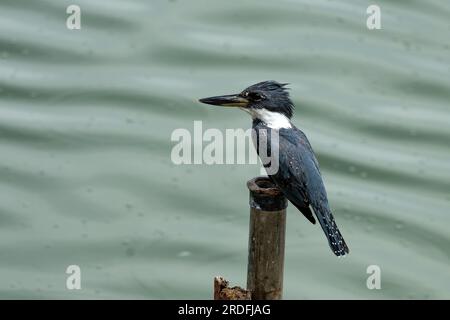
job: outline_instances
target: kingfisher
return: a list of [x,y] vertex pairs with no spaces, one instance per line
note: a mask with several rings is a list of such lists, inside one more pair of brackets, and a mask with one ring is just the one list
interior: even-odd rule
[[[344,256],[349,253],[349,249],[340,232],[333,216],[329,205],[326,191],[320,171],[318,162],[313,150],[305,134],[293,124],[291,120],[294,112],[294,105],[287,90],[287,84],[271,80],[260,82],[250,86],[237,94],[217,96],[200,99],[199,101],[206,104],[227,107],[237,107],[246,112],[252,117],[252,128],[255,134],[253,139],[258,154],[262,160],[260,137],[265,136],[265,152],[270,153],[277,149],[278,157],[277,171],[267,170],[268,163],[262,162],[270,178],[286,197],[311,223],[315,224],[317,219],[328,241],[329,246],[336,256]],[[273,139],[273,134],[277,134],[277,139]]]

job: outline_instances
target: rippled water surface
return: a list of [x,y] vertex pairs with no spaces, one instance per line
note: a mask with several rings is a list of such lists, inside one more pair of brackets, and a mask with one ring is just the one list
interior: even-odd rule
[[[251,118],[238,110],[214,108],[195,102],[199,97],[236,92],[253,83],[269,79],[291,83],[291,94],[297,107],[293,122],[305,131],[315,149],[336,219],[352,251],[344,260],[333,257],[319,227],[308,222],[291,205],[288,210],[284,296],[289,299],[338,298],[450,298],[450,1],[377,1],[382,11],[382,30],[369,31],[366,26],[367,1],[214,1],[76,0],[82,11],[82,29],[71,31],[66,28],[66,7],[75,1],[38,0],[0,0],[0,284],[0,298],[211,298],[213,276],[221,274],[237,285],[245,286],[247,258],[248,210],[247,180],[259,174],[258,165],[174,165],[169,157],[174,143],[169,139],[175,128],[193,129],[193,120],[203,120],[203,128],[249,128]],[[82,290],[67,291],[65,269],[73,263],[82,267]],[[366,267],[378,264],[382,274],[381,290],[366,289]]]

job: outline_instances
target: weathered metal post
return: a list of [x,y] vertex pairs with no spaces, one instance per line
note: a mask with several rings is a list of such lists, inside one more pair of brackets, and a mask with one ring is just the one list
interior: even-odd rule
[[285,242],[286,213],[287,201],[283,194],[273,183],[268,177],[258,177],[246,182],[250,193],[250,222],[247,283],[247,288],[251,293],[251,298],[255,300],[276,300],[282,298]]

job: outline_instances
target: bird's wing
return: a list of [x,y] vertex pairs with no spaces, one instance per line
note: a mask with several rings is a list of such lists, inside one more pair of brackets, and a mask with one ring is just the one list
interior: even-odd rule
[[310,171],[317,171],[317,165],[306,155],[310,154],[314,157],[313,153],[309,150],[310,146],[301,142],[301,136],[287,132],[280,130],[279,141],[280,150],[279,155],[279,165],[277,173],[270,176],[274,181],[283,191],[285,195],[293,205],[297,207],[302,213],[311,223],[315,224],[315,220],[310,208],[310,201],[308,193],[307,177],[306,173]]
[[[334,253],[339,256],[350,252],[336,224],[328,203],[327,195],[318,166],[318,162],[306,137],[300,130],[296,129],[295,134],[289,133],[284,134],[280,129],[280,149],[284,151],[279,153],[279,171],[273,178],[283,184],[278,186],[284,190],[286,197],[313,223],[314,219],[309,208],[311,206],[328,240],[330,246]],[[308,214],[305,214],[305,206],[308,207]]]
[[298,144],[303,147],[309,152],[307,152],[317,171],[320,175],[320,170],[318,162],[311,145],[305,134],[300,130],[298,128],[294,127],[295,135],[290,135],[288,138],[289,141],[294,144]]

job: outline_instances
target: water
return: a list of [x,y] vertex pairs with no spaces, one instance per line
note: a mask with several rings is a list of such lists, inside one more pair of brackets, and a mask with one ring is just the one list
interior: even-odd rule
[[[222,274],[234,285],[245,286],[249,211],[246,181],[260,173],[258,165],[173,165],[170,159],[172,131],[177,128],[193,129],[193,120],[203,120],[203,128],[249,128],[251,119],[239,110],[219,109],[197,103],[196,98],[235,92],[257,81],[272,79],[290,83],[292,97],[297,107],[293,122],[305,131],[317,153],[333,210],[352,253],[342,260],[332,255],[318,226],[313,226],[290,206],[288,213],[284,296],[291,299],[366,298],[450,298],[450,214],[450,37],[450,3],[446,1],[378,1],[382,11],[382,30],[369,31],[365,24],[368,1],[266,1],[213,2],[205,0],[181,1],[75,1],[82,9],[82,30],[69,31],[66,27],[66,8],[72,1],[34,1],[0,0],[0,46],[0,298],[193,298],[212,298],[212,277]],[[66,290],[66,267],[79,264],[82,274],[82,290]],[[381,290],[367,290],[367,266],[378,265],[381,269]]]

